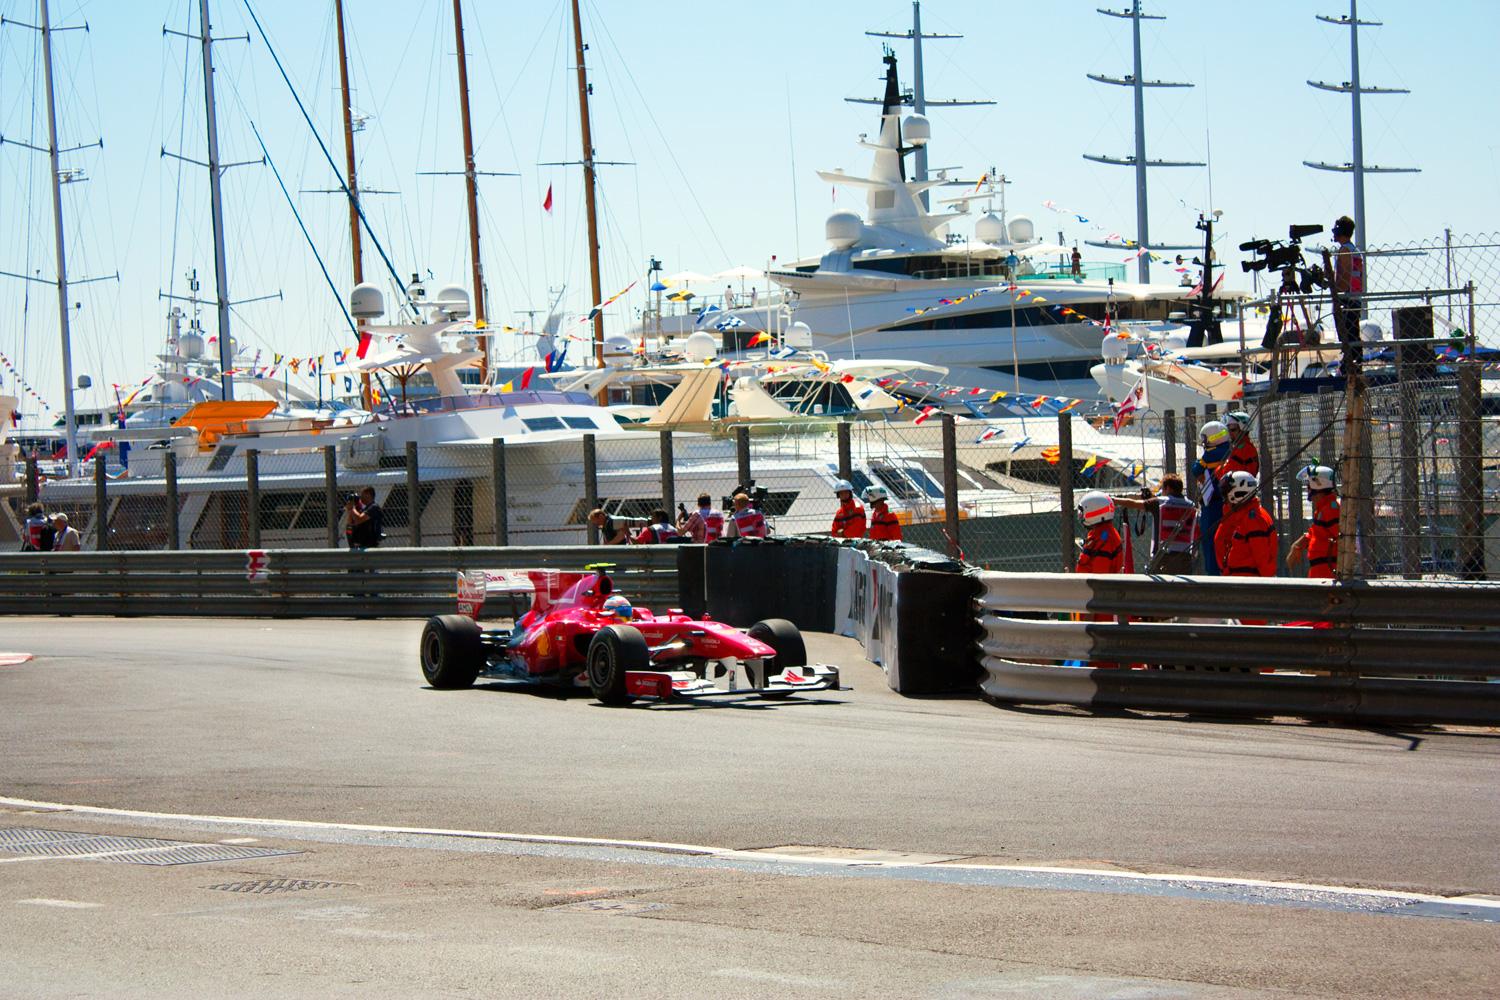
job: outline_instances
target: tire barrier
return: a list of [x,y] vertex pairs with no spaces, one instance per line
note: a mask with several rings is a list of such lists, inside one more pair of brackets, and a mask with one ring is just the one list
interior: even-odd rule
[[[985,695],[1001,702],[1069,704],[1082,707],[1251,715],[1288,714],[1378,722],[1500,724],[1500,683],[1486,683],[1500,676],[1500,632],[1493,629],[1499,587],[1475,584],[1247,580],[1214,578],[985,573],[979,577],[983,592],[978,601]],[[1193,621],[1064,621],[1017,617],[1040,612],[1065,612],[1103,618],[1128,615]],[[1211,623],[1213,618],[1265,620],[1299,624],[1257,625]]]
[[576,571],[593,562],[610,561],[620,588],[643,606],[664,608],[679,606],[676,547],[524,547],[384,548],[362,551],[303,549],[280,550],[160,551],[0,554],[0,615],[214,616],[219,617],[423,617],[455,611],[457,573],[462,570],[545,568]]

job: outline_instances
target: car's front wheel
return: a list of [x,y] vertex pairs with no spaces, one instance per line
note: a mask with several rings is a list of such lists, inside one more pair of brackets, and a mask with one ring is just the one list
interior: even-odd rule
[[[747,630],[748,636],[766,644],[774,650],[775,654],[767,668],[767,674],[778,673],[788,668],[805,666],[807,661],[805,646],[799,629],[790,621],[783,619],[770,619],[757,622]],[[762,691],[760,697],[770,699],[788,698],[792,691]]]
[[592,638],[587,655],[587,676],[594,697],[603,704],[616,706],[630,703],[633,699],[626,688],[626,672],[647,670],[650,666],[650,649],[640,630],[630,626],[616,625],[600,629]]
[[441,615],[431,617],[424,628],[420,643],[420,659],[423,676],[434,689],[457,689],[471,686],[484,663],[485,653],[479,624],[471,618],[461,615]]

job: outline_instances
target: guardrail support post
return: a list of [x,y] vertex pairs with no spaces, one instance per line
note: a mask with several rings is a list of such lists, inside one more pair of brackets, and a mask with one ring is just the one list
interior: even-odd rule
[[1163,437],[1164,471],[1168,473],[1176,473],[1178,469],[1177,451],[1176,416],[1175,411],[1168,410],[1163,415]]
[[1183,447],[1183,469],[1184,483],[1188,497],[1195,502],[1201,501],[1201,492],[1192,473],[1193,466],[1197,457],[1196,451],[1198,446],[1198,426],[1196,408],[1188,407],[1184,409],[1182,449]]
[[27,455],[25,461],[25,480],[26,486],[25,495],[27,504],[35,503],[39,498],[39,471],[36,455]]
[[670,517],[676,517],[676,505],[673,438],[671,430],[661,430],[659,439],[660,451],[662,494],[662,505]]
[[1073,572],[1077,563],[1077,555],[1075,545],[1075,505],[1073,495],[1072,417],[1068,414],[1058,414],[1059,481],[1060,513],[1060,552],[1062,564],[1061,572]]
[[177,456],[175,451],[168,449],[164,456],[164,470],[168,531],[168,549],[175,551],[181,549],[181,535],[178,486],[177,479]]
[[509,546],[508,523],[508,493],[505,442],[500,438],[494,438],[492,442],[492,480],[494,537],[496,546]]
[[749,428],[743,425],[736,428],[736,449],[739,480],[741,485],[748,488],[752,480],[752,473],[750,459],[750,447]]
[[[599,506],[599,497],[597,475],[597,460],[595,435],[591,433],[583,434],[582,444],[583,448],[583,471],[585,499],[585,507],[590,512]],[[591,545],[600,544],[599,529],[590,520],[587,524],[587,542]]]
[[961,558],[959,514],[955,415],[945,412],[942,416],[942,452],[945,517],[945,532],[954,555]]
[[338,527],[342,509],[338,489],[337,476],[336,449],[334,445],[323,446],[324,470],[324,484],[327,507],[327,541],[330,548],[338,548]]
[[95,459],[94,472],[94,488],[95,508],[94,523],[96,531],[96,550],[101,551],[109,550],[109,519],[105,457],[101,455]]
[[409,528],[409,546],[414,547],[422,547],[419,460],[418,449],[416,441],[407,441],[405,447],[406,482],[407,492],[407,516]]
[[[1399,484],[1398,511],[1400,564],[1402,576],[1410,579],[1419,578],[1421,571],[1421,528],[1419,512],[1419,495],[1418,410],[1417,387],[1413,381],[1421,368],[1412,363],[1401,343],[1397,341],[1396,354],[1399,395]],[[1438,527],[1435,523],[1429,530],[1436,531]]]
[[851,424],[846,421],[840,421],[837,425],[837,442],[838,470],[839,478],[845,480],[852,480],[851,431]]
[[1482,459],[1483,443],[1481,417],[1481,373],[1477,362],[1459,365],[1457,484],[1459,501],[1458,536],[1458,569],[1463,579],[1483,579],[1486,574],[1484,536],[1484,504]]
[[248,449],[245,454],[246,484],[247,492],[246,533],[248,549],[260,549],[260,496],[258,470],[259,451],[255,449]]

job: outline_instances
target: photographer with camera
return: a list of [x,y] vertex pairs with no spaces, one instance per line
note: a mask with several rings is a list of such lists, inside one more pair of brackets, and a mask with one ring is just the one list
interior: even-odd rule
[[1325,249],[1323,253],[1325,268],[1331,277],[1334,323],[1340,343],[1344,345],[1344,367],[1348,369],[1358,362],[1357,346],[1360,340],[1361,297],[1364,291],[1364,258],[1352,240],[1356,224],[1347,216],[1342,216],[1333,224],[1332,233],[1337,249],[1332,253]]
[[[725,538],[765,538],[768,534],[768,527],[764,516],[758,508],[751,503],[751,495],[742,488],[734,494],[732,500],[733,508],[726,520],[725,531]],[[764,494],[764,490],[757,492]]]
[[379,547],[384,538],[383,527],[383,509],[375,500],[375,488],[366,486],[357,494],[350,494],[345,497],[344,511],[346,519],[345,534],[348,547],[352,552]]

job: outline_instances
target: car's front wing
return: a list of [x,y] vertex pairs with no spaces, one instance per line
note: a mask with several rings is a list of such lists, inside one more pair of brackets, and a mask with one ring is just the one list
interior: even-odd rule
[[[652,670],[628,671],[625,678],[626,690],[631,696],[667,700],[750,694],[784,697],[799,693],[841,689],[839,668],[829,664],[816,664],[788,668],[761,681],[761,673],[745,663],[742,669],[717,678],[708,678],[691,671]],[[747,684],[739,684],[741,673],[746,676]]]

